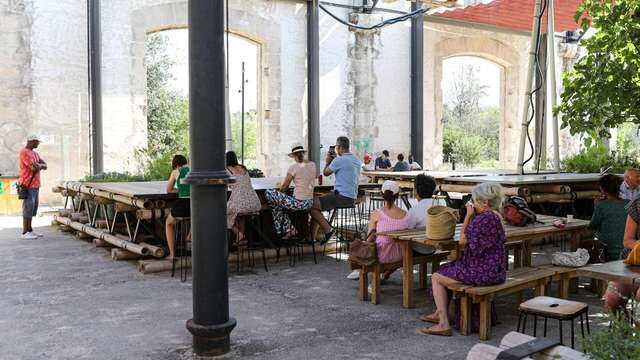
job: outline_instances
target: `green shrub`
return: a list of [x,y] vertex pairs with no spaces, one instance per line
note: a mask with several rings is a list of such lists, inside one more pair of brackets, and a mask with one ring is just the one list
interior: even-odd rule
[[145,181],[145,178],[141,175],[133,175],[127,172],[123,173],[115,172],[105,172],[107,173],[102,173],[94,175],[88,175],[84,177],[81,181],[88,182],[126,182],[141,181]]
[[[582,350],[588,355],[590,359],[596,360],[627,359],[640,359],[640,328],[634,325],[625,317],[610,315],[612,323],[610,331],[599,331],[594,333],[582,340]],[[637,313],[633,316],[638,319]]]
[[623,173],[627,168],[634,167],[640,167],[640,163],[638,160],[638,156],[636,151],[623,152],[619,151],[609,151],[603,144],[600,143],[590,146],[584,149],[579,153],[567,158],[562,161],[563,170],[567,172],[588,173],[596,173],[602,170],[610,167],[609,173]]

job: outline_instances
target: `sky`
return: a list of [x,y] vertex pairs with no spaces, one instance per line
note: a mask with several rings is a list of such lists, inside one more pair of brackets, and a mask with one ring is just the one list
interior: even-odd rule
[[450,98],[452,82],[456,75],[463,66],[470,65],[474,66],[479,82],[487,87],[486,91],[488,95],[480,99],[480,107],[491,106],[500,106],[500,82],[501,70],[500,66],[490,61],[478,57],[468,56],[459,56],[447,59],[443,63],[443,75],[441,85],[444,103],[449,104],[451,100]]
[[[251,42],[240,37],[231,35],[229,43],[229,82],[230,86],[229,90],[230,110],[231,113],[240,112],[242,99],[240,91],[242,84],[242,62],[245,61],[245,77],[246,81],[245,90],[245,111],[256,109],[257,82],[257,64],[259,55],[257,46]],[[160,33],[167,38],[168,55],[176,62],[171,71],[174,76],[174,80],[170,81],[169,86],[185,95],[188,95],[188,63],[187,59],[188,49],[188,33],[186,29],[166,30]]]

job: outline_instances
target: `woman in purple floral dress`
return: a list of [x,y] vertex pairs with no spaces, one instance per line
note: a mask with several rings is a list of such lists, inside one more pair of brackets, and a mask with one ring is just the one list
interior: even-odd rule
[[447,311],[448,305],[448,296],[446,286],[455,283],[461,283],[476,286],[494,285],[505,281],[507,268],[504,244],[506,239],[501,216],[498,212],[502,203],[502,188],[499,184],[489,183],[484,183],[476,186],[472,192],[472,203],[467,204],[467,214],[463,224],[459,245],[464,246],[462,254],[458,260],[442,266],[439,271],[432,276],[432,288],[437,310],[433,314],[421,316],[422,321],[437,323],[433,326],[422,328],[421,332],[434,335],[451,336],[452,332]]

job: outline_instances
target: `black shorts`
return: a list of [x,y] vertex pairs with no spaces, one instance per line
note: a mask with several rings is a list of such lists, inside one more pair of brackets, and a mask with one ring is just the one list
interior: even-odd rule
[[182,217],[183,218],[190,217],[190,199],[186,198],[179,198],[173,205],[171,208],[171,214],[174,218],[178,218]]
[[338,207],[346,207],[351,206],[355,204],[355,199],[343,196],[337,193],[333,192],[318,198],[320,205],[322,211],[327,211],[332,210]]

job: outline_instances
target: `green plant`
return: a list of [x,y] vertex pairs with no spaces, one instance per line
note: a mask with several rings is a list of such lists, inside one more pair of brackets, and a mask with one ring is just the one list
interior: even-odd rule
[[[611,322],[611,327],[609,331],[602,331],[596,332],[581,341],[583,351],[593,360],[605,360],[618,359],[623,360],[640,359],[640,328],[624,316],[609,315]],[[635,319],[638,319],[638,314],[634,311],[632,315]]]
[[88,175],[84,177],[81,181],[86,182],[123,182],[142,181],[147,180],[141,175],[133,175],[129,173],[107,172],[108,173],[103,173],[92,175]]
[[609,130],[627,122],[640,124],[640,0],[584,0],[579,7],[575,17],[585,32],[591,27],[598,29],[594,35],[582,41],[581,45],[588,51],[575,65],[574,70],[563,74],[563,90],[561,104],[554,109],[554,113],[562,113],[562,127],[569,127],[572,134],[588,133],[592,136],[585,138],[585,144],[590,145],[591,139],[607,138],[611,136]]
[[632,167],[640,167],[640,162],[638,159],[637,153],[633,152],[629,153],[625,153],[618,151],[610,151],[600,142],[585,148],[579,153],[567,158],[562,161],[563,170],[568,172],[587,173],[595,173],[610,167],[609,173],[623,173],[625,169]]

